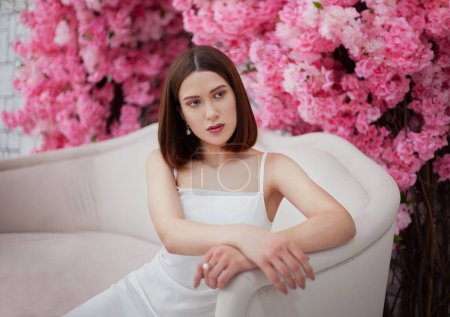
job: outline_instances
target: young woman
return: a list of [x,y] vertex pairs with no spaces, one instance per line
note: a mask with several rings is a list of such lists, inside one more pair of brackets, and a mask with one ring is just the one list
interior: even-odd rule
[[[282,153],[263,153],[253,148],[257,138],[257,128],[247,95],[237,70],[229,58],[219,50],[208,46],[197,46],[178,56],[171,66],[166,79],[160,104],[159,137],[160,147],[149,155],[147,163],[148,205],[152,220],[163,246],[153,261],[132,272],[110,288],[70,312],[67,316],[214,316],[217,292],[239,273],[258,268],[262,270],[280,292],[287,293],[287,288],[305,287],[305,278],[314,279],[314,274],[305,253],[331,248],[343,244],[355,235],[355,226],[352,218],[343,206],[310,179],[296,162]],[[280,232],[269,232],[279,204],[283,198],[287,199],[307,217],[307,221]]]

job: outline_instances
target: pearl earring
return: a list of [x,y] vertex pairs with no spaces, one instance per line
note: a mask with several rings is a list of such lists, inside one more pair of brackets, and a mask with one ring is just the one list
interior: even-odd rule
[[186,131],[186,135],[190,135],[192,133],[188,125],[186,123],[187,128]]

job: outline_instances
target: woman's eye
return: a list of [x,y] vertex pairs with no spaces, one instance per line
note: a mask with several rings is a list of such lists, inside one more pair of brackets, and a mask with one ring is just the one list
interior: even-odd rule
[[214,96],[214,97],[219,98],[221,98],[225,93],[225,91],[221,91],[217,92]]
[[188,105],[194,107],[198,106],[200,103],[200,101],[198,100],[193,100],[189,102]]

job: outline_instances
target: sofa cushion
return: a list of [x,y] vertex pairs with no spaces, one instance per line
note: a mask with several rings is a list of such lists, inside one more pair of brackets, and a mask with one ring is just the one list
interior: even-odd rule
[[16,233],[0,234],[0,316],[59,316],[109,287],[130,272],[152,259],[161,246],[142,239],[120,234],[90,231],[79,231],[68,233]]

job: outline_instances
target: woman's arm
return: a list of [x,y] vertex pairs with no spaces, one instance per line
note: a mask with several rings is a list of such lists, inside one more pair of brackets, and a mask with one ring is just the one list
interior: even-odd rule
[[[274,283],[280,291],[285,293],[287,289],[280,286],[268,270],[267,266],[275,266],[277,272],[282,273],[287,283],[291,288],[295,288],[296,284],[303,288],[305,287],[305,279],[301,271],[305,271],[308,277],[313,278],[312,270],[308,272],[308,261],[300,261],[303,270],[297,270],[298,263],[290,263],[280,260],[280,254],[286,251],[286,246],[293,243],[305,252],[310,252],[322,250],[334,247],[344,243],[355,235],[355,226],[352,218],[344,207],[325,191],[311,180],[296,162],[284,155],[274,152],[266,161],[266,179],[265,190],[279,194],[286,198],[305,214],[308,219],[300,224],[276,233],[281,240],[274,239],[270,235],[275,233],[260,232],[255,235],[253,231],[259,229],[249,228],[248,234],[245,238],[246,243],[241,246],[245,254],[259,260],[258,265]],[[242,254],[226,248],[212,247],[197,268],[197,273],[194,279],[194,285],[198,285],[200,279],[204,278],[208,286],[222,288],[236,275],[247,270],[253,269],[256,265]],[[204,262],[212,264],[213,270],[205,272],[202,268]],[[230,268],[221,273],[223,267]]]
[[148,157],[146,167],[146,172],[148,197],[148,206],[149,212],[156,230],[163,244],[169,252],[184,255],[203,255],[213,246],[221,244],[228,244],[237,247],[242,236],[244,229],[242,225],[213,225],[194,222],[185,219],[172,171],[163,159],[159,149],[155,149]]
[[270,167],[268,170],[269,186],[291,202],[295,207],[305,215],[308,219],[302,223],[282,231],[278,233],[296,244],[306,253],[332,248],[340,245],[353,238],[356,232],[353,219],[346,209],[328,193],[309,178],[302,168],[293,160],[284,154],[276,153],[272,153],[268,155],[268,163]]
[[[272,233],[265,233],[253,234],[254,229],[247,230],[248,235],[243,239],[248,243],[242,244],[241,249],[246,256],[255,259],[265,254],[266,259],[259,259],[258,266],[264,270],[264,266],[275,265],[277,272],[281,272],[290,287],[295,288],[294,278],[299,287],[305,288],[305,278],[295,269],[298,263],[282,263],[285,261],[277,261],[279,254],[285,251],[289,242],[294,244],[304,252],[312,252],[332,248],[344,243],[355,235],[355,225],[351,216],[345,208],[323,189],[311,180],[297,163],[285,155],[278,153],[270,153],[266,161],[266,176],[265,189],[272,193],[279,194],[286,198],[309,219],[302,223],[282,231],[275,233],[282,239],[278,241],[269,236]],[[215,270],[209,275],[201,271],[201,262],[198,267],[195,282],[204,277],[209,286],[223,285],[223,281],[219,281],[220,276]],[[207,262],[212,261],[221,262],[214,259],[213,252],[210,250],[203,260]],[[243,271],[239,265],[235,265],[233,276]],[[307,260],[300,263],[308,277]],[[226,282],[231,278],[227,273],[222,279]],[[250,260],[247,270],[252,268]],[[278,290],[285,291],[278,286],[277,286]],[[293,279],[288,275],[292,273]],[[264,272],[273,280],[266,271]],[[314,277],[310,273],[309,277]]]

